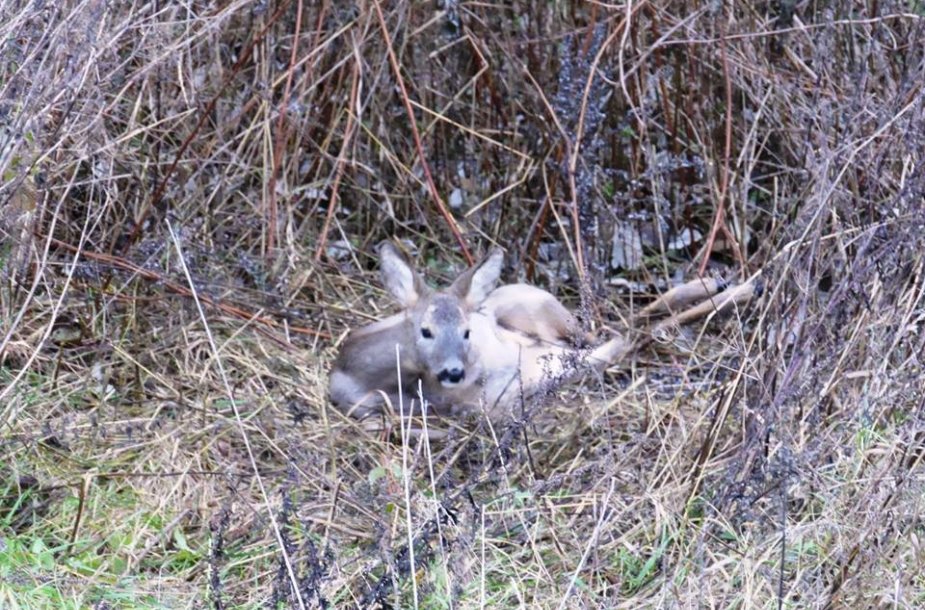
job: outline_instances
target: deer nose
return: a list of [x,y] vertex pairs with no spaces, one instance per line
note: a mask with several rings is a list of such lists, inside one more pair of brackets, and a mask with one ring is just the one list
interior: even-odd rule
[[465,376],[465,372],[463,368],[455,367],[454,368],[444,369],[438,374],[438,380],[442,383],[451,383],[453,384],[461,382]]

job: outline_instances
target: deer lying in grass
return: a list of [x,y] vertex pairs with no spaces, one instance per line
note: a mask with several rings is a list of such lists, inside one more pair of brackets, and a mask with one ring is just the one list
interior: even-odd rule
[[[388,402],[395,411],[420,413],[419,392],[430,405],[429,411],[452,415],[486,411],[492,419],[507,412],[522,400],[570,379],[588,369],[600,371],[625,356],[633,345],[618,335],[592,349],[583,349],[584,337],[573,314],[547,291],[525,284],[497,286],[503,263],[503,251],[494,248],[479,264],[462,273],[447,289],[431,290],[396,247],[386,241],[379,248],[382,283],[404,309],[400,313],[351,332],[342,345],[329,379],[331,400],[342,411],[358,418],[382,411]],[[707,299],[723,289],[716,280],[698,280],[674,289],[644,310],[642,315],[681,307],[690,302]],[[699,316],[751,296],[751,290],[731,290],[726,297],[713,299]]]

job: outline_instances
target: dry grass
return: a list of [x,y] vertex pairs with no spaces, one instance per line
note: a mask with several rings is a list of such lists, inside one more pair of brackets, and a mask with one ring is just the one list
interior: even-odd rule
[[[271,2],[7,2],[0,5],[0,567],[0,606],[31,608],[510,608],[919,608],[924,606],[925,306],[925,38],[922,3],[571,3]],[[392,235],[415,242],[421,263],[438,278],[498,242],[510,253],[508,275],[542,284],[576,305],[589,325],[618,327],[648,296],[685,274],[761,275],[765,294],[741,319],[685,331],[613,371],[527,408],[524,422],[454,424],[439,444],[346,420],[325,403],[325,371],[346,329],[381,315],[389,307],[374,279],[371,245]]]

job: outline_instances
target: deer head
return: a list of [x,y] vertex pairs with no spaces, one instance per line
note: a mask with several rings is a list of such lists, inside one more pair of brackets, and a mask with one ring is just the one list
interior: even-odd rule
[[381,275],[384,286],[405,310],[408,332],[402,348],[410,351],[426,383],[438,383],[445,388],[451,388],[476,379],[480,373],[473,343],[478,338],[470,332],[470,316],[497,285],[503,262],[503,251],[495,248],[477,265],[464,272],[446,289],[434,290],[428,287],[403,254],[391,243],[385,242],[379,248]]

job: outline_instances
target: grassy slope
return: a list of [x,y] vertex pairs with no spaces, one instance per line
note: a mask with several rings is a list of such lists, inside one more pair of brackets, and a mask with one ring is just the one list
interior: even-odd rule
[[[447,9],[402,0],[352,9],[337,3],[227,3],[3,3],[0,7],[0,537],[0,608],[372,607],[381,600],[399,608],[923,607],[923,536],[925,211],[922,5],[918,2],[867,7],[854,3],[782,5],[635,2],[628,26],[624,7],[578,3],[445,3]],[[525,423],[458,425],[438,444],[346,420],[325,404],[325,371],[345,330],[389,310],[372,277],[371,245],[391,235],[413,240],[432,276],[446,276],[465,262],[452,226],[474,253],[497,241],[511,254],[507,277],[525,276],[574,302],[594,326],[619,327],[640,302],[610,285],[619,277],[663,289],[669,278],[694,274],[707,257],[711,272],[742,278],[761,271],[765,293],[745,318],[669,336],[613,373],[528,407]],[[607,268],[615,241],[631,251],[636,234],[647,246],[643,262],[619,273]],[[450,224],[432,195],[416,141],[445,205],[462,203]],[[704,236],[684,251],[665,246],[686,231]],[[711,258],[704,248],[716,228]]]

